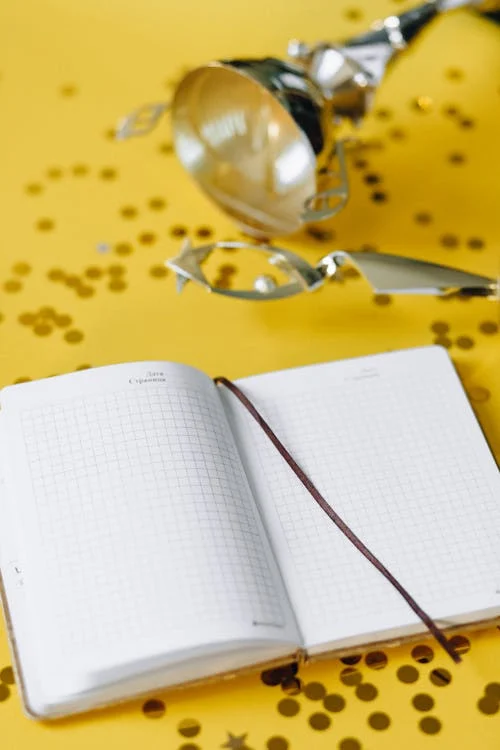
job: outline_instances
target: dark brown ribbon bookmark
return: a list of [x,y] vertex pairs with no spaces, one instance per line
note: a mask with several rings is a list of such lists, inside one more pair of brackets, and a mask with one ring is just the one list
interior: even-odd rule
[[218,385],[222,385],[229,389],[240,401],[259,425],[306,489],[322,509],[339,529],[349,540],[395,588],[425,625],[455,663],[461,663],[461,657],[432,618],[420,607],[410,594],[381,562],[364,544],[331,507],[310,479],[296,462],[265,420],[246,396],[237,386],[225,377],[215,377],[214,382]]

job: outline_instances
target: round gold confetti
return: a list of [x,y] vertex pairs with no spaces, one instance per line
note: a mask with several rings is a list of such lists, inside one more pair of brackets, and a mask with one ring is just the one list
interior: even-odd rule
[[220,276],[214,280],[213,285],[216,288],[223,289],[227,289],[231,288],[231,282],[228,276]]
[[188,737],[193,737],[198,735],[201,729],[200,723],[195,719],[187,718],[180,721],[177,728],[179,733],[183,736]]
[[344,10],[343,14],[346,19],[352,21],[356,21],[354,22],[360,21],[363,17],[363,12],[361,9],[353,7],[354,8],[348,8]]
[[196,234],[197,236],[202,239],[211,237],[213,235],[213,231],[210,227],[206,226],[202,226],[198,228],[197,227]]
[[387,201],[388,197],[386,193],[382,191],[374,191],[371,195],[370,197],[372,201],[378,203],[382,203]]
[[409,684],[418,680],[419,674],[418,670],[414,667],[409,665],[404,665],[397,670],[397,677],[399,681]]
[[18,318],[19,322],[23,325],[30,326],[34,324],[36,319],[36,315],[32,313],[28,312],[27,312],[20,314]]
[[471,646],[469,639],[462,635],[456,635],[449,638],[449,643],[457,653],[461,654],[465,654],[470,650]]
[[296,677],[288,677],[283,680],[281,684],[281,688],[284,693],[288,695],[296,695],[301,692],[302,688],[300,680]]
[[[487,684],[485,688],[485,695],[490,698],[500,701],[500,682],[492,682]],[[1,672],[0,675],[1,678]]]
[[136,208],[132,206],[128,205],[126,206],[125,206],[120,209],[120,213],[122,217],[128,219],[132,219],[136,217],[138,212]]
[[366,665],[372,669],[381,669],[386,667],[388,660],[386,654],[380,651],[368,652],[365,657],[365,661]]
[[478,237],[472,237],[467,240],[467,245],[470,249],[475,250],[481,250],[484,248],[485,244],[484,240]]
[[237,271],[237,267],[231,264],[224,264],[220,266],[218,270],[220,275],[229,276],[234,275]]
[[300,705],[295,699],[287,698],[283,699],[279,702],[277,707],[280,714],[287,717],[291,717],[296,715],[300,709]]
[[443,113],[447,116],[452,117],[456,117],[459,113],[459,109],[457,105],[453,104],[448,104],[443,107]]
[[61,178],[63,174],[62,170],[58,167],[52,167],[47,170],[46,175],[49,179],[57,180]]
[[331,719],[327,714],[318,712],[313,714],[309,718],[309,723],[312,728],[319,731],[327,730],[331,723]]
[[125,274],[125,266],[118,264],[112,264],[107,268],[107,272],[110,276],[115,277],[119,277]]
[[76,290],[79,297],[84,298],[88,298],[94,295],[96,290],[92,287],[87,285],[80,285]]
[[306,233],[311,237],[316,240],[320,242],[327,242],[331,241],[335,238],[335,234],[332,230],[328,230],[312,226],[306,227]]
[[463,80],[464,76],[464,71],[457,67],[451,67],[445,70],[445,74],[448,79],[454,81],[459,81]]
[[26,193],[30,195],[36,195],[40,194],[43,190],[43,186],[41,184],[37,183],[29,183],[25,188]]
[[368,168],[369,165],[367,160],[366,159],[358,158],[353,162],[353,166],[357,169],[362,170]]
[[16,279],[11,279],[13,280],[7,280],[3,285],[4,290],[9,293],[15,293],[21,290],[22,286],[21,282]]
[[368,722],[371,727],[376,730],[384,730],[388,728],[390,724],[390,717],[386,714],[382,712],[376,712],[369,715]]
[[266,670],[262,672],[260,676],[261,680],[265,685],[270,686],[276,686],[280,684],[283,678],[283,672],[281,668],[276,668],[274,669]]
[[415,214],[414,217],[415,222],[422,225],[427,225],[431,223],[432,221],[432,216],[429,212],[423,211],[422,211]]
[[357,698],[364,701],[369,701],[373,700],[377,697],[378,693],[377,688],[373,684],[367,683],[362,683],[356,687],[355,692]]
[[172,144],[170,143],[165,142],[161,144],[160,144],[158,148],[159,152],[162,154],[167,155],[172,154],[174,149]]
[[123,256],[130,255],[133,251],[133,246],[126,242],[116,243],[114,250],[115,248],[115,251],[118,255]]
[[303,691],[305,696],[311,700],[321,700],[325,697],[327,693],[326,689],[322,683],[318,682],[310,682],[305,685]]
[[150,699],[143,704],[142,709],[143,713],[149,718],[161,718],[165,713],[166,708],[164,702],[160,700],[156,699]]
[[394,140],[399,141],[404,140],[406,137],[406,133],[402,128],[394,127],[396,128],[391,128],[388,132],[389,137],[390,137]]
[[448,160],[451,164],[456,165],[460,165],[465,163],[466,159],[465,155],[463,153],[457,152],[453,152],[448,155]]
[[53,307],[47,306],[46,306],[39,308],[38,315],[43,318],[48,318],[50,319],[54,317],[55,313],[55,311]]
[[451,348],[453,342],[452,341],[449,337],[442,335],[444,336],[438,336],[435,338],[433,343],[438,346],[441,346],[447,349]]
[[483,333],[489,335],[498,333],[499,328],[498,324],[494,321],[483,321],[479,326],[479,330]]
[[451,683],[452,679],[452,675],[447,669],[443,668],[437,668],[432,670],[429,677],[432,683],[437,686],[445,686]]
[[353,267],[348,267],[344,269],[342,269],[342,275],[344,279],[356,279],[361,277],[361,275],[357,269]]
[[64,334],[64,339],[69,343],[78,343],[82,341],[85,335],[80,331],[76,329],[71,329]]
[[85,276],[90,279],[98,279],[103,275],[103,271],[100,267],[94,266],[89,266],[89,267],[85,269]]
[[499,711],[500,707],[500,703],[498,699],[485,695],[478,701],[477,706],[479,710],[484,714],[489,715],[494,715]]
[[113,278],[109,283],[107,288],[111,291],[116,292],[120,292],[125,290],[127,286],[127,285],[122,279],[118,278]]
[[460,127],[464,129],[469,130],[475,127],[475,122],[473,119],[468,117],[463,117],[459,122]]
[[267,740],[266,746],[267,750],[288,750],[289,746],[288,741],[284,737],[280,736],[273,736]]
[[328,694],[323,700],[323,705],[325,709],[331,712],[336,713],[341,711],[345,708],[346,702],[342,695],[336,694]]
[[423,645],[418,645],[413,648],[411,652],[412,657],[416,661],[420,663],[428,663],[432,661],[434,657],[434,652],[429,646]]
[[381,178],[379,175],[372,173],[368,173],[364,175],[363,179],[365,183],[371,185],[378,184],[381,182]]
[[56,314],[54,317],[54,321],[56,326],[62,328],[64,328],[68,326],[72,323],[72,317],[66,314]]
[[378,305],[381,306],[386,306],[391,304],[392,302],[392,298],[390,295],[386,294],[375,294],[373,297],[373,302]]
[[69,98],[75,96],[78,90],[76,86],[73,84],[64,84],[64,85],[60,87],[60,93],[62,97]]
[[31,271],[31,267],[28,263],[22,262],[17,262],[12,268],[13,273],[20,276],[24,276],[28,275]]
[[459,245],[459,241],[457,236],[449,233],[446,233],[440,237],[440,243],[443,247],[450,248],[455,248]]
[[340,741],[338,745],[339,750],[361,750],[361,745],[359,741],[355,738],[349,737],[350,738],[345,738]]
[[474,345],[474,341],[471,337],[465,336],[461,336],[457,338],[455,343],[458,347],[462,349],[467,350],[471,349]]
[[77,288],[81,283],[80,277],[76,275],[72,274],[67,276],[66,277],[64,282],[68,287],[73,288]]
[[392,118],[393,114],[391,110],[387,108],[383,107],[382,108],[378,108],[374,110],[374,116],[378,119],[383,120],[387,120]]
[[58,268],[53,268],[48,271],[47,276],[51,281],[62,281],[65,279],[66,275],[64,271],[62,269]]
[[116,130],[115,128],[109,128],[104,131],[104,137],[109,140],[115,140],[117,135]]
[[166,204],[163,198],[159,197],[154,197],[149,200],[148,205],[151,210],[157,211],[162,210],[164,209]]
[[45,322],[40,323],[36,323],[33,329],[35,334],[39,336],[46,336],[51,334],[53,329],[51,325]]
[[491,396],[490,391],[486,388],[479,386],[470,388],[468,392],[470,399],[477,402],[484,402],[488,400]]
[[14,674],[13,670],[11,666],[8,666],[0,670],[0,681],[8,685],[12,685],[15,681]]
[[187,232],[187,229],[183,226],[179,225],[175,225],[177,226],[173,226],[170,230],[170,233],[172,237],[182,237],[186,236]]
[[8,699],[10,695],[10,690],[8,686],[8,685],[1,683],[0,686],[0,701],[4,701]]
[[351,655],[343,657],[339,660],[344,664],[349,666],[353,666],[357,664],[361,661],[361,655],[355,654],[356,655]]
[[156,265],[151,267],[149,271],[150,275],[154,278],[161,278],[165,277],[168,273],[168,271],[166,267],[162,265]]
[[435,717],[428,716],[421,719],[419,723],[419,727],[424,733],[433,735],[438,733],[441,729],[441,722]]
[[151,245],[155,243],[157,239],[156,235],[154,233],[150,232],[143,232],[137,238],[139,243],[143,245]]
[[38,230],[43,232],[50,231],[54,229],[54,220],[47,218],[41,218],[36,222],[35,226]]
[[78,177],[85,176],[88,174],[89,170],[88,166],[87,166],[83,164],[77,164],[72,167],[72,173],[73,175]]
[[447,333],[450,329],[450,328],[449,324],[443,321],[436,321],[432,323],[431,328],[432,331],[437,334],[443,334]]
[[341,671],[340,676],[342,683],[348,686],[354,686],[359,684],[362,680],[362,674],[357,668],[353,667],[347,667]]
[[434,705],[434,699],[429,694],[421,693],[414,696],[412,700],[412,704],[414,707],[416,709],[423,712],[428,711],[432,709]]
[[117,172],[116,169],[109,167],[105,167],[100,170],[99,175],[100,178],[105,181],[110,181],[115,180],[117,176]]

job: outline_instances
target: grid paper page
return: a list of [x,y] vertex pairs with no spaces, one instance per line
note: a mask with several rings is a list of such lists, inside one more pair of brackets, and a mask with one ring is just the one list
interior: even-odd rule
[[[500,605],[500,484],[497,470],[449,360],[439,348],[427,348],[260,376],[239,383],[301,466],[338,513],[432,616],[440,618]],[[383,577],[370,565],[323,513],[241,405],[229,395],[225,397],[254,490],[264,514],[298,620],[308,646],[416,623],[416,617]]]
[[[267,628],[282,636],[286,631],[279,593],[256,519],[251,494],[221,405],[211,380],[182,383],[175,376],[160,384],[129,377],[130,371],[120,372],[101,394],[95,387],[98,370],[87,394],[80,384],[71,397],[60,395],[61,386],[55,382],[39,404],[17,411],[20,438],[25,446],[24,469],[32,486],[31,495],[22,498],[27,545],[26,586],[32,584],[44,606],[37,613],[38,626],[44,640],[52,633],[54,647],[65,662],[81,659],[87,667],[100,668],[147,655],[158,648],[169,649],[200,645],[215,640],[266,636]],[[6,396],[4,414],[14,411]]]

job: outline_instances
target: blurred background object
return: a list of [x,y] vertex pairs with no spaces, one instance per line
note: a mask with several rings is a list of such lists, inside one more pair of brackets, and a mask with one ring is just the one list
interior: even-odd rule
[[288,45],[288,61],[273,58],[220,60],[195,69],[182,78],[175,90],[171,103],[146,104],[122,120],[117,129],[118,140],[150,134],[165,112],[171,112],[175,150],[180,161],[205,193],[249,234],[264,238],[292,233],[311,222],[332,218],[345,206],[349,197],[349,176],[346,168],[345,139],[356,140],[356,133],[341,126],[359,124],[372,106],[377,88],[382,84],[388,67],[421,33],[439,15],[462,6],[490,10],[497,3],[474,0],[445,0],[441,2],[426,2],[398,15],[392,14],[373,22],[370,30],[348,39],[314,44],[293,40]]

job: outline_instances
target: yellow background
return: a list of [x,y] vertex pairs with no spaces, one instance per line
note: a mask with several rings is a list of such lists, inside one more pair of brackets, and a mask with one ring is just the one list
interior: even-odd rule
[[[191,287],[177,297],[172,275],[161,276],[163,260],[177,253],[183,230],[197,243],[201,236],[240,237],[234,226],[198,192],[173,155],[167,118],[150,137],[117,144],[111,134],[118,117],[145,102],[167,99],[183,70],[218,57],[283,55],[288,38],[299,36],[310,42],[360,33],[377,16],[411,7],[411,3],[382,0],[286,0],[239,2],[87,0],[78,4],[64,0],[27,0],[0,6],[0,180],[2,219],[0,262],[0,385],[131,359],[170,359],[197,365],[209,373],[234,377],[272,369],[436,342],[448,347],[493,449],[500,456],[500,402],[498,311],[493,302],[374,297],[363,280],[348,276],[343,284],[331,283],[317,293],[275,303],[233,302]],[[331,233],[318,240],[306,232],[280,243],[315,261],[328,250],[366,246],[450,264],[491,275],[499,272],[499,214],[500,28],[462,11],[438,20],[388,76],[359,135],[380,145],[350,155],[352,198],[347,208],[326,229]],[[152,697],[165,702],[165,713],[156,719],[142,712],[142,701],[52,725],[31,722],[24,717],[7,669],[0,673],[0,738],[5,748],[181,748],[189,750],[218,748],[234,735],[233,747],[278,750],[312,747],[346,750],[411,747],[500,747],[499,715],[497,695],[500,676],[500,631],[494,628],[469,636],[470,648],[458,668],[429,641],[435,657],[429,664],[416,661],[409,646],[387,651],[388,665],[377,671],[359,661],[353,679],[375,685],[379,695],[369,702],[339,678],[346,665],[334,660],[302,669],[303,692],[287,697],[286,688],[265,686],[257,675],[220,686]],[[338,714],[327,711],[318,697],[323,692],[342,694],[347,704]],[[417,692],[432,695],[436,706],[424,714],[410,703]],[[391,717],[388,729],[372,729],[368,718],[375,712]],[[438,686],[429,677],[434,668],[449,670],[452,683]],[[399,669],[407,664],[419,668],[415,683],[401,682]],[[438,732],[430,736],[418,724],[427,714],[439,720]],[[293,717],[280,714],[281,699],[296,700],[300,710]],[[314,729],[309,718],[318,713],[331,717],[326,729]],[[11,663],[3,634],[0,643],[0,668]],[[224,265],[235,265],[235,256],[228,253]],[[479,703],[488,684],[488,700]],[[306,689],[311,681],[325,686]]]

